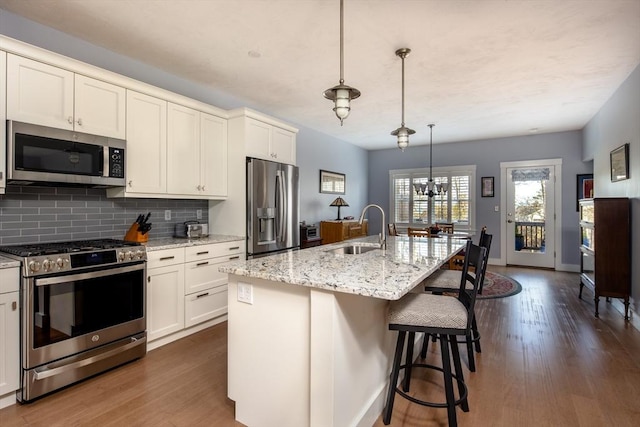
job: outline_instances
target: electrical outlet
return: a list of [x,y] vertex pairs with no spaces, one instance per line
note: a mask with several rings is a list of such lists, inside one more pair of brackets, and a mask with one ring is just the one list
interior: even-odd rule
[[495,213],[496,212],[499,212],[499,207],[497,204],[494,208]]
[[242,302],[249,304],[253,304],[253,292],[251,284],[243,283],[239,282],[237,286],[237,301]]
[[164,218],[166,221],[170,221],[171,219],[171,210],[165,210],[164,214]]
[[196,212],[196,218],[199,220],[203,219],[202,218],[202,209],[197,209]]

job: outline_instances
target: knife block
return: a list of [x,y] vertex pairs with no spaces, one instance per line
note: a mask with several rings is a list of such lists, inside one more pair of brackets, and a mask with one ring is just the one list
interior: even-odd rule
[[142,234],[139,230],[139,223],[133,223],[127,232],[124,238],[125,241],[140,243],[148,242],[148,234],[150,233]]

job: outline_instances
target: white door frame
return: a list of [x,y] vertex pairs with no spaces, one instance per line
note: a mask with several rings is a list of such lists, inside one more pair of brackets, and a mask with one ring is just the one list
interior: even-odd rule
[[500,265],[506,265],[507,241],[507,219],[506,215],[507,211],[507,168],[521,168],[551,165],[555,166],[555,176],[556,176],[554,192],[555,216],[555,234],[554,232],[555,245],[554,269],[557,270],[561,264],[562,240],[561,226],[562,222],[562,158],[547,159],[523,161],[505,162],[500,162],[501,176],[500,184],[501,210],[501,235],[500,244],[501,250]]

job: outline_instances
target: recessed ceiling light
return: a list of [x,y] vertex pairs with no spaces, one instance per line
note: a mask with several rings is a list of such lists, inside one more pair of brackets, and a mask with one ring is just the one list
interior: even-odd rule
[[259,58],[261,57],[261,53],[257,51],[251,50],[249,51],[248,52],[248,56],[252,58]]

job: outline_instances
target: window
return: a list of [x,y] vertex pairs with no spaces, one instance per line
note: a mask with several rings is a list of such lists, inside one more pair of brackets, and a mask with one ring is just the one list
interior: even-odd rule
[[454,222],[457,229],[466,230],[473,230],[475,223],[475,204],[473,191],[475,180],[475,165],[470,165],[433,169],[433,179],[436,184],[448,183],[449,187],[448,191],[430,198],[426,195],[416,194],[414,184],[422,184],[422,188],[426,187],[428,181],[429,169],[395,170],[390,170],[391,206],[391,213],[390,217],[396,224],[407,226],[424,226],[441,222]]

